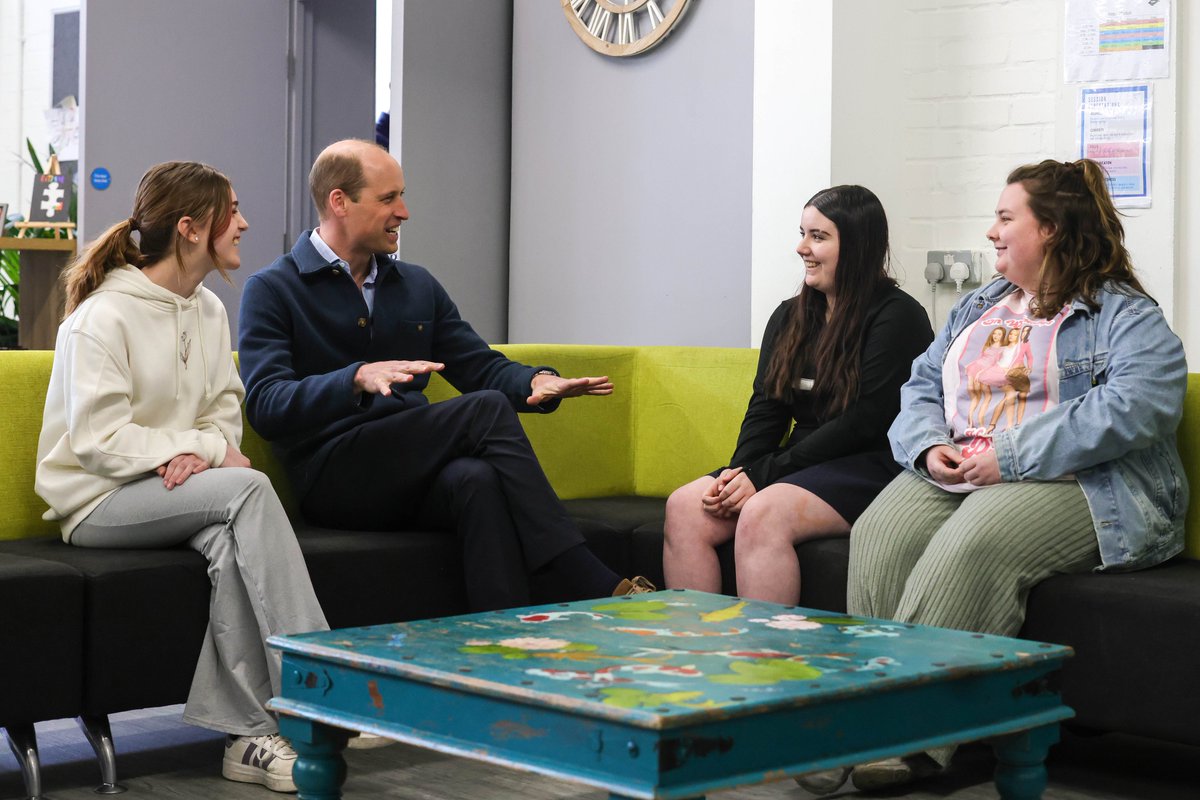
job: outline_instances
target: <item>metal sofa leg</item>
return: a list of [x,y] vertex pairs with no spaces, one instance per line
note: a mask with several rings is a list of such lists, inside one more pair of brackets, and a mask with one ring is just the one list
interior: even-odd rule
[[27,800],[47,800],[42,794],[40,760],[37,748],[36,736],[33,724],[5,726],[4,731],[10,748],[21,767],[27,794]]
[[110,795],[125,792],[126,788],[116,782],[116,767],[115,752],[109,720],[105,714],[96,716],[82,716],[75,719],[95,751],[101,774],[101,785],[94,790],[98,794]]

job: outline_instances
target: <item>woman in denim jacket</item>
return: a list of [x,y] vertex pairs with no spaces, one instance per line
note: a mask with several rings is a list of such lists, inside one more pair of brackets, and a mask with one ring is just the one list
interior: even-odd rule
[[[1181,343],[1133,273],[1120,222],[1098,163],[1085,160],[1068,163],[1045,161],[1012,171],[987,235],[996,248],[999,279],[961,299],[932,345],[916,361],[901,394],[901,411],[888,432],[894,456],[906,469],[876,499],[853,527],[848,590],[850,613],[1000,635],[1015,635],[1022,628],[1029,589],[1054,574],[1138,569],[1155,565],[1182,551],[1188,488],[1174,439],[1186,390],[1187,369]],[[975,420],[999,418],[999,427],[967,421],[968,398],[965,368],[994,329],[1021,330],[1028,324],[1029,357],[1009,377],[1026,402],[1020,418],[981,411]],[[952,749],[857,766],[851,775],[860,790],[907,782],[946,765]]]

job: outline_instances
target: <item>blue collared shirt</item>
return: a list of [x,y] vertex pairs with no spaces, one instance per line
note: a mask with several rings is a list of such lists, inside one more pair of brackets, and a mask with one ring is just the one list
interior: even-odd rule
[[[310,236],[310,240],[318,253],[330,263],[340,265],[353,280],[353,277],[350,272],[350,264],[338,256],[319,234],[319,229],[314,229]],[[375,289],[378,271],[376,259],[371,259],[371,268],[361,288],[362,294],[369,312],[373,317],[373,307],[375,296]]]

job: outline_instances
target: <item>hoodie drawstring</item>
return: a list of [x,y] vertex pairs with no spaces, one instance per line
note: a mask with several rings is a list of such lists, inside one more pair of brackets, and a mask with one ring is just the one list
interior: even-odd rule
[[177,357],[175,361],[175,401],[180,399],[182,388],[182,377],[180,371],[180,362],[183,360],[179,353],[179,349],[181,345],[183,333],[182,326],[182,303],[177,299],[174,300],[175,310],[175,321],[176,329],[174,339]]
[[[207,352],[205,346],[205,336],[199,335],[199,340],[202,359],[202,363],[205,374],[205,397],[206,401],[213,396],[214,392],[213,385],[213,378],[207,358]],[[197,318],[197,327],[199,331],[202,326],[201,311],[199,303],[194,306]]]

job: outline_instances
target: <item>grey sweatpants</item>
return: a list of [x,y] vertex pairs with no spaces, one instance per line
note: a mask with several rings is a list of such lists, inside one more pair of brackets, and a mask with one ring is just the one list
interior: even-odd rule
[[277,721],[264,705],[280,688],[280,653],[264,645],[267,636],[328,629],[291,525],[267,477],[257,470],[242,468],[213,468],[193,475],[169,492],[157,476],[126,484],[108,497],[71,532],[70,544],[85,547],[110,548],[156,548],[185,544],[206,556],[212,586],[209,622],[183,717],[192,724],[234,735],[260,735],[279,731]]
[[[1033,586],[1054,574],[1087,572],[1101,563],[1094,527],[1084,493],[1076,481],[1002,483],[965,494],[947,492],[907,470],[888,484],[851,529],[847,605],[851,614],[1013,637],[1023,625],[1027,595]],[[937,748],[928,754],[945,766],[954,748]]]

